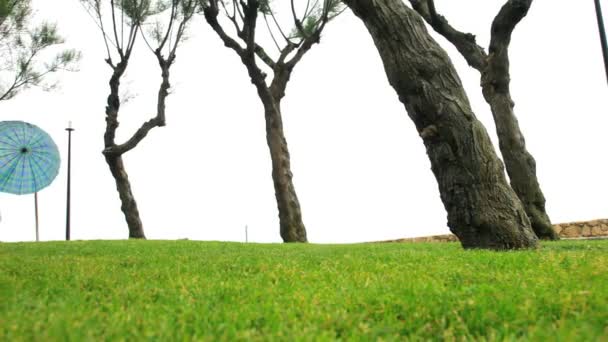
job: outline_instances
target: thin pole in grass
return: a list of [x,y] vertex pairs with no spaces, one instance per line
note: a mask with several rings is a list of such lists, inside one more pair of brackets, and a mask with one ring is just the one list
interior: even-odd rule
[[245,242],[248,243],[248,225],[246,225],[245,228]]
[[70,222],[71,192],[71,134],[74,129],[70,120],[68,123],[68,128],[64,129],[68,132],[68,154],[67,177],[67,193],[66,214],[66,241],[70,241]]
[[38,207],[38,199],[37,192],[34,193],[35,205],[35,227],[36,231],[35,232],[36,238],[36,242],[39,242],[39,226]]

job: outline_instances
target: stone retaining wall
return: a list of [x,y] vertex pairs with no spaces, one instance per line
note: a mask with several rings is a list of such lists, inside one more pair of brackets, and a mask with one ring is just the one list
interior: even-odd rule
[[555,224],[554,228],[559,235],[564,238],[596,237],[608,237],[608,219],[598,219],[598,220],[578,222]]
[[[554,224],[554,228],[561,238],[567,239],[572,238],[600,238],[604,237],[608,238],[608,219],[598,219],[598,220],[574,222],[566,223]],[[445,235],[440,235],[421,237],[400,239],[383,241],[381,242],[454,242],[459,240],[452,234],[447,234]]]

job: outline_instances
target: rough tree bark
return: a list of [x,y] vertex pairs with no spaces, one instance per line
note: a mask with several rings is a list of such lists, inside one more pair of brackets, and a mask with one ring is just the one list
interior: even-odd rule
[[281,62],[275,64],[273,81],[270,86],[266,85],[264,73],[249,59],[245,57],[244,62],[249,70],[252,82],[255,86],[264,108],[267,144],[269,148],[272,164],[272,176],[279,215],[280,235],[284,242],[307,242],[307,236],[302,217],[300,205],[293,183],[290,162],[290,156],[283,128],[280,102],[285,94],[285,89],[291,73],[287,66]]
[[122,159],[122,154],[115,153],[111,155],[105,151],[110,148],[116,146],[115,141],[116,130],[118,127],[118,114],[120,106],[119,90],[120,86],[120,79],[124,73],[128,64],[125,60],[113,67],[113,73],[109,83],[110,87],[110,93],[107,98],[106,115],[106,130],[104,134],[104,156],[114,179],[121,203],[121,208],[126,220],[129,232],[129,238],[134,238],[145,239],[145,235],[136,202],[131,189],[129,180]]
[[442,201],[448,213],[448,226],[461,242],[464,248],[515,249],[537,247],[538,241],[530,226],[530,222],[519,200],[506,181],[502,162],[497,157],[485,128],[475,117],[459,78],[446,52],[432,39],[419,15],[399,0],[343,0],[362,21],[370,33],[381,57],[388,78],[415,125],[425,145],[439,188]]
[[290,157],[286,141],[283,130],[282,119],[280,109],[280,100],[269,101],[264,103],[266,127],[266,137],[270,152],[272,163],[272,176],[277,204],[279,213],[280,229],[280,234],[284,242],[307,242],[306,231],[303,222],[299,201],[293,184],[290,163]]
[[145,236],[143,226],[134,196],[131,190],[130,183],[123,163],[122,156],[112,156],[106,155],[106,161],[114,178],[121,203],[121,209],[125,217],[129,231],[129,238],[145,239]]
[[445,18],[437,13],[433,0],[410,0],[412,6],[436,32],[442,35],[455,46],[467,61],[469,65],[480,72],[482,91],[486,102],[490,105],[495,123],[500,148],[510,180],[511,186],[522,203],[531,222],[532,228],[540,239],[558,240],[559,236],[552,227],[550,219],[545,208],[545,200],[536,175],[536,164],[534,158],[527,150],[524,137],[513,109],[515,103],[511,100],[508,50],[512,33],[515,27],[526,15],[533,0],[509,0],[502,7],[493,22],[491,29],[491,40],[488,54],[476,43],[474,35],[461,32],[452,27]]

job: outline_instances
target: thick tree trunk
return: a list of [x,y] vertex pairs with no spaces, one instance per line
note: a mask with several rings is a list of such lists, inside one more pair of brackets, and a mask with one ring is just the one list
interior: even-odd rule
[[121,209],[126,219],[129,231],[129,238],[145,239],[143,227],[140,217],[136,202],[132,193],[128,176],[124,167],[123,161],[121,156],[106,155],[106,160],[109,166],[111,172],[115,180],[121,203]]
[[303,223],[299,201],[293,185],[289,151],[284,134],[280,106],[280,100],[276,100],[270,96],[262,96],[262,100],[265,110],[266,132],[267,143],[269,147],[272,163],[272,175],[280,222],[280,234],[284,242],[307,242],[307,237],[305,227]]
[[486,101],[492,109],[501,151],[510,180],[511,185],[522,203],[531,222],[532,228],[538,237],[553,240],[560,239],[553,229],[545,208],[545,200],[536,176],[535,162],[531,154],[527,151],[523,136],[514,113],[509,88],[509,70],[508,49],[512,33],[515,27],[526,15],[533,0],[508,1],[503,5],[493,22],[491,31],[490,56],[476,43],[474,35],[461,32],[452,27],[446,18],[437,13],[433,0],[409,0],[413,7],[433,29],[453,44],[467,61],[469,65],[480,72],[483,92]]
[[425,145],[444,205],[448,213],[448,226],[466,248],[514,249],[536,247],[538,242],[530,226],[530,222],[517,196],[506,182],[503,165],[497,157],[485,128],[475,117],[458,76],[448,56],[428,33],[420,17],[399,0],[346,0],[344,1],[365,24],[373,39],[382,59],[389,80],[414,123]]

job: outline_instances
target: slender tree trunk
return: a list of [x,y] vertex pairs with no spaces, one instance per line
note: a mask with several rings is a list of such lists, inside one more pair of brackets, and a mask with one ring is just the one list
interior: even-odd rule
[[545,208],[545,200],[536,175],[536,164],[534,159],[527,149],[524,138],[513,110],[514,104],[511,98],[508,49],[513,31],[518,22],[525,17],[532,3],[532,0],[524,0],[517,2],[509,1],[502,7],[492,23],[492,35],[484,69],[480,69],[482,90],[484,97],[490,106],[492,111],[498,137],[500,150],[510,179],[511,186],[522,203],[531,223],[532,229],[540,239],[558,240],[559,236],[552,227],[550,219]]
[[123,163],[122,156],[106,155],[106,160],[109,166],[111,172],[115,180],[117,189],[121,202],[121,209],[127,222],[129,231],[129,238],[145,239],[143,227],[135,199],[131,190],[130,183]]
[[258,68],[252,55],[242,57],[243,63],[246,67],[251,80],[256,88],[259,97],[264,107],[266,128],[266,136],[272,163],[272,175],[280,222],[280,234],[284,242],[308,242],[305,228],[302,218],[300,204],[293,183],[290,162],[290,156],[283,128],[280,103],[285,94],[285,90],[291,73],[283,63],[274,67],[274,76],[270,87],[265,83],[266,75]]
[[521,131],[516,117],[513,111],[513,103],[511,99],[508,84],[506,88],[497,87],[491,72],[487,72],[482,79],[483,94],[491,108],[499,141],[499,146],[510,180],[510,184],[520,200],[531,222],[532,229],[540,239],[559,240],[559,236],[553,228],[545,207],[545,198],[540,187],[536,174],[536,164],[534,158],[527,150],[524,137]]
[[425,145],[432,169],[437,180],[443,204],[447,211],[450,230],[459,238],[464,248],[514,249],[536,247],[538,242],[530,226],[530,222],[519,200],[506,181],[503,165],[497,156],[485,129],[473,113],[460,80],[447,54],[430,36],[419,16],[399,0],[346,0],[344,1],[365,24],[373,39],[383,62],[389,80],[414,123]]
[[[224,31],[217,18],[219,11],[218,0],[210,0],[207,6],[203,6],[205,19],[222,40],[225,45],[236,52],[246,68],[252,82],[255,86],[259,97],[263,104],[265,113],[267,143],[270,151],[272,163],[272,174],[280,221],[280,234],[284,242],[307,242],[306,230],[302,220],[302,216],[299,201],[294,188],[290,166],[290,156],[283,130],[280,103],[285,94],[285,90],[292,71],[296,64],[319,38],[320,30],[302,42],[300,46],[290,42],[287,46],[280,50],[280,55],[277,61],[272,60],[266,53],[263,48],[256,43],[255,37],[257,17],[261,2],[253,0],[241,1],[239,5],[243,11],[239,11],[243,25],[241,30],[235,17],[230,18],[236,28],[238,37],[247,45],[245,49]],[[273,78],[269,87],[266,82],[267,74],[258,67],[256,59],[260,58],[273,72]],[[286,63],[286,58],[293,52],[294,56]]]
[[116,131],[119,125],[118,120],[118,114],[120,106],[119,92],[120,78],[125,72],[127,65],[127,61],[121,61],[115,68],[109,83],[110,87],[110,93],[107,99],[106,114],[106,129],[104,135],[104,143],[105,149],[103,153],[116,184],[117,189],[121,202],[121,209],[126,219],[129,232],[129,238],[136,238],[145,239],[143,227],[127,174],[123,162],[121,153],[111,152],[109,150],[116,147],[115,140]]
[[299,201],[293,183],[290,162],[290,156],[286,140],[284,134],[280,106],[280,101],[269,95],[261,97],[264,106],[266,127],[266,137],[272,161],[272,175],[279,215],[280,223],[280,234],[284,242],[307,242],[307,237],[305,227],[303,221]]

